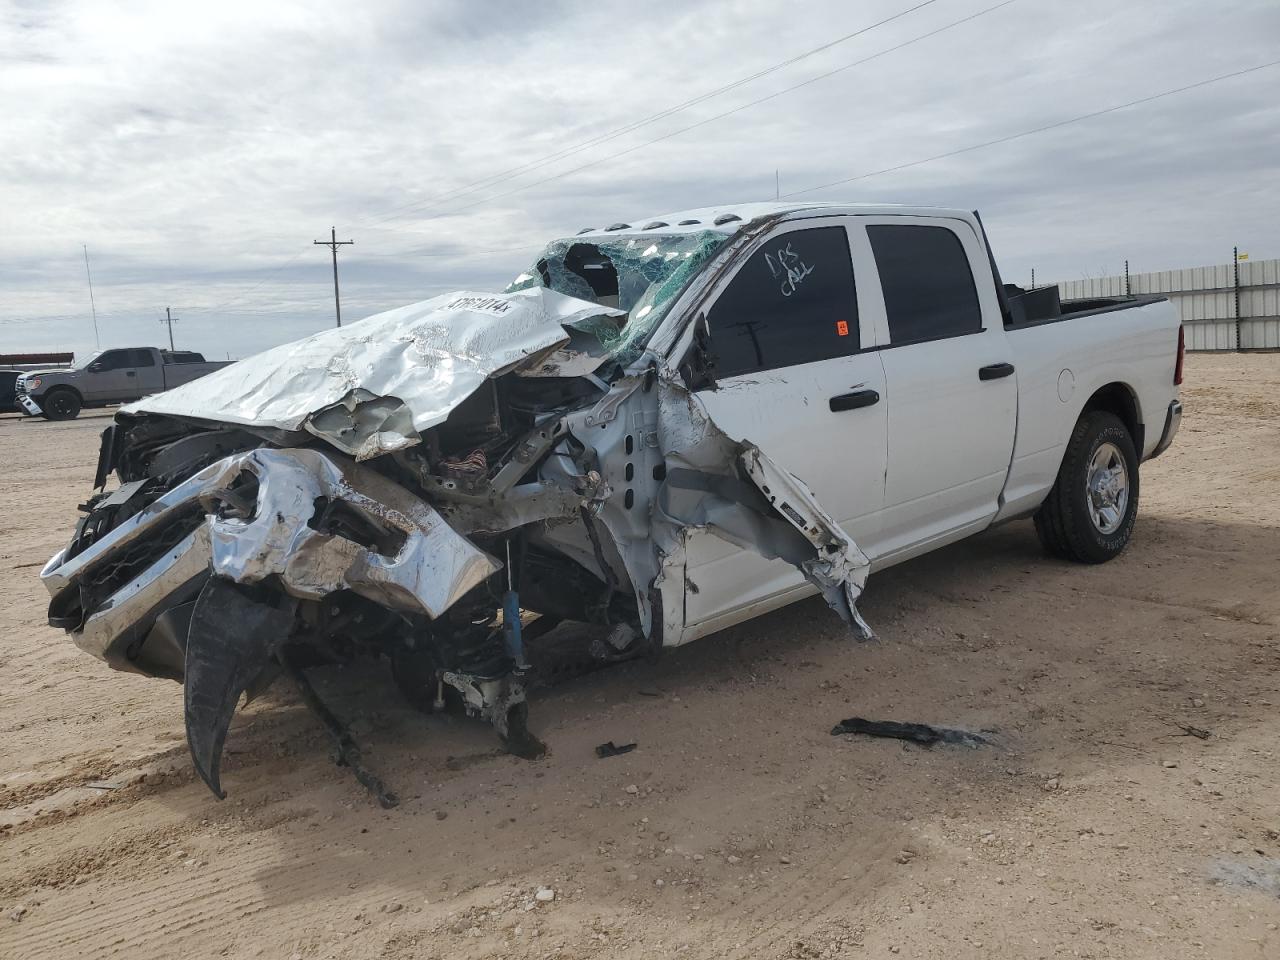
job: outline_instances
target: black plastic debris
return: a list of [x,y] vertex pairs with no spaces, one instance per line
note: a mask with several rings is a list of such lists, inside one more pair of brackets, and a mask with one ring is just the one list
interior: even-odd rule
[[831,735],[856,734],[877,737],[899,739],[931,747],[938,743],[960,744],[972,747],[991,745],[991,741],[983,736],[967,731],[918,723],[891,721],[876,721],[853,717],[839,722],[831,731]]
[[323,703],[301,669],[287,659],[282,658],[285,670],[293,681],[305,704],[320,722],[333,741],[333,754],[336,765],[348,767],[361,785],[365,787],[384,810],[396,807],[400,802],[398,796],[386,788],[382,780],[364,766],[362,751],[351,735],[346,725]]
[[595,749],[597,757],[603,759],[628,753],[636,749],[637,743],[634,742],[621,745],[616,745],[612,740],[603,744],[598,745]]

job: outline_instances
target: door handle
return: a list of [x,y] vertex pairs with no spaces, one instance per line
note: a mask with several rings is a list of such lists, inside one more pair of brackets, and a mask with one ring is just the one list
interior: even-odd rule
[[979,380],[984,381],[993,380],[1003,378],[1013,374],[1015,371],[1014,365],[1005,362],[982,366],[979,370]]
[[832,412],[838,412],[866,407],[877,404],[881,396],[874,390],[862,390],[846,394],[831,397],[829,401],[829,407]]

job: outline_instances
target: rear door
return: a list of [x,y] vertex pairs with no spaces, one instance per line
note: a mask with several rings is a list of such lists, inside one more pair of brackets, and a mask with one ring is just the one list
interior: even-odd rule
[[[818,502],[864,550],[875,540],[884,490],[886,447],[885,375],[875,346],[875,329],[863,322],[861,273],[873,271],[865,238],[851,233],[845,219],[823,218],[783,226],[758,246],[722,284],[706,314],[717,386],[697,393],[715,423],[735,440],[748,440],[810,488]],[[704,531],[693,531],[686,548],[686,610],[687,640],[744,618],[774,598],[806,587],[800,575],[784,560],[768,561]]]
[[134,376],[129,388],[133,391],[132,397],[141,397],[163,391],[166,387],[163,367],[157,363],[155,350],[143,348],[134,348],[131,352],[134,365]]
[[996,513],[1010,463],[1016,426],[1017,388],[1011,348],[1004,334],[1002,316],[983,248],[973,228],[964,220],[902,217],[868,217],[861,220],[878,270],[866,285],[874,285],[887,343],[881,350],[889,396],[887,481],[877,558],[881,561],[905,558],[984,527]]

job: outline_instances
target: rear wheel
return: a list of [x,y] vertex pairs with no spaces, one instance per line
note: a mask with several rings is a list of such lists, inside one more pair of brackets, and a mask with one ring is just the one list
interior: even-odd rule
[[66,388],[55,388],[45,395],[41,403],[41,408],[46,419],[53,420],[68,420],[76,418],[81,411],[82,403],[80,396],[73,390]]
[[1082,415],[1072,433],[1054,486],[1034,517],[1037,534],[1048,551],[1063,558],[1083,563],[1103,563],[1123,552],[1131,536],[1137,513],[1139,488],[1138,460],[1133,441],[1123,422],[1111,413],[1091,410]]

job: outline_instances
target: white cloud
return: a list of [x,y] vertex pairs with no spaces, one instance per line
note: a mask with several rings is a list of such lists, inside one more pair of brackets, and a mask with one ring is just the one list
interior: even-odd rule
[[[0,181],[5,184],[0,239],[0,333],[5,349],[92,348],[81,246],[90,246],[104,344],[159,343],[164,305],[176,308],[179,345],[239,355],[327,326],[333,317],[328,250],[310,245],[333,225],[357,242],[340,253],[346,318],[458,287],[493,289],[523,267],[541,241],[585,226],[696,205],[771,197],[776,168],[785,192],[915,160],[1272,59],[1280,38],[1280,7],[1266,0],[1207,8],[1201,3],[1024,0],[865,64],[616,158],[611,156],[981,10],[996,0],[943,0],[802,62],[605,144],[444,202],[429,201],[688,99],[913,5],[911,0],[790,5],[743,1],[641,6],[609,0],[549,3],[108,3],[41,1],[0,6]],[[1025,139],[813,194],[811,198],[934,202],[981,208],[1006,275],[1019,280],[1118,270],[1127,256],[1139,270],[1224,260],[1233,242],[1265,256],[1280,206],[1278,68]]]

